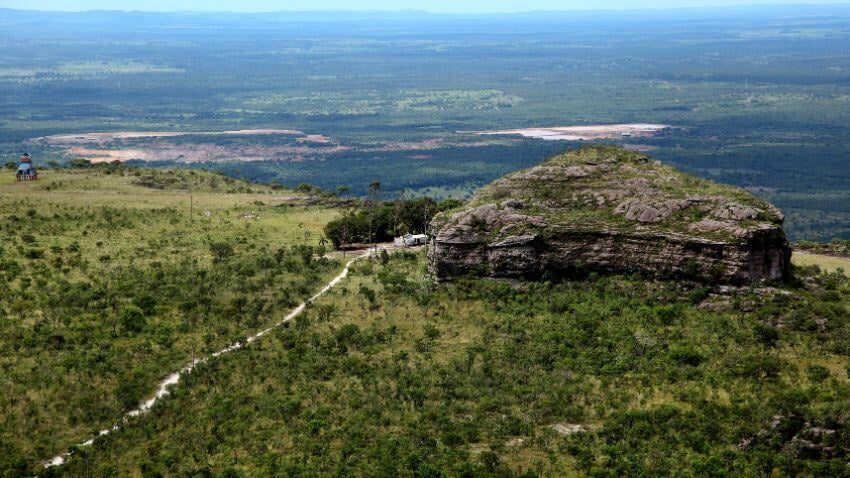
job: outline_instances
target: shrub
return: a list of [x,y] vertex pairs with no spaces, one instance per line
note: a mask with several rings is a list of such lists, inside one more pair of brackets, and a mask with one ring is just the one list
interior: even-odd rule
[[226,260],[231,257],[235,254],[233,247],[229,244],[224,242],[214,242],[209,245],[210,252],[212,253],[214,262],[218,263]]
[[152,314],[156,305],[156,299],[148,293],[144,293],[140,295],[133,298],[133,304],[142,310],[144,314]]
[[29,259],[33,259],[33,260],[42,258],[44,255],[44,250],[36,248],[27,248],[24,252],[24,256]]
[[689,302],[693,305],[699,304],[704,300],[709,297],[710,293],[710,288],[706,287],[697,287],[689,292],[688,297]]
[[434,326],[430,324],[426,324],[424,328],[424,333],[427,338],[431,340],[435,340],[440,337],[440,331]]
[[760,343],[768,347],[774,347],[779,339],[779,334],[776,328],[768,324],[759,322],[754,326],[753,330],[756,340]]
[[92,165],[91,161],[83,158],[75,158],[68,162],[68,165],[73,168],[77,168],[79,169],[86,168],[90,168]]
[[679,346],[671,348],[670,353],[670,357],[675,361],[683,365],[698,366],[706,359],[697,349],[692,346]]
[[142,332],[147,324],[146,319],[142,310],[135,306],[130,306],[122,310],[119,321],[121,325],[127,332],[134,333]]
[[820,365],[815,364],[807,365],[805,369],[808,379],[814,383],[821,383],[830,377],[830,373],[828,369]]
[[737,362],[733,364],[732,370],[739,376],[746,378],[757,379],[769,379],[776,378],[782,370],[785,363],[778,358],[760,354],[748,354],[737,358]]

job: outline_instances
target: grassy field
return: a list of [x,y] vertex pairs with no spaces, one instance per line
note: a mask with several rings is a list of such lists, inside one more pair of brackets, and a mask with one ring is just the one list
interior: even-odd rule
[[[118,252],[114,247],[127,247],[166,233],[185,238],[179,245],[168,249],[168,253],[209,259],[209,253],[201,246],[207,241],[227,238],[240,233],[247,234],[264,246],[270,247],[303,243],[313,244],[318,244],[323,226],[337,214],[335,210],[320,206],[308,207],[288,207],[304,198],[304,194],[235,180],[221,175],[198,170],[178,172],[127,168],[113,174],[107,167],[93,170],[49,170],[41,172],[40,181],[32,183],[16,183],[12,174],[5,174],[0,182],[0,201],[13,206],[22,220],[31,207],[39,214],[58,213],[66,206],[91,211],[107,211],[116,208],[145,215],[143,228],[125,227],[104,233],[115,233],[104,236],[82,235],[88,224],[81,223],[76,235],[73,230],[55,238],[59,246],[65,240],[78,241],[82,247],[95,246],[105,253]],[[115,260],[121,260],[121,253],[114,255]],[[155,252],[147,258],[157,257]],[[252,214],[258,217],[241,217]]]
[[154,392],[154,384],[195,357],[216,350],[274,321],[311,294],[341,267],[337,261],[313,259],[320,251],[321,228],[337,211],[321,206],[301,206],[304,195],[199,171],[155,171],[118,167],[100,167],[83,170],[43,170],[39,182],[17,183],[6,172],[0,185],[0,237],[0,283],[5,291],[0,298],[0,409],[0,476],[17,476],[22,469],[89,438],[94,431],[111,425],[127,411]]
[[850,274],[850,258],[804,252],[799,251],[795,251],[792,257],[792,263],[799,266],[817,266],[823,271],[831,273],[841,270],[845,274]]

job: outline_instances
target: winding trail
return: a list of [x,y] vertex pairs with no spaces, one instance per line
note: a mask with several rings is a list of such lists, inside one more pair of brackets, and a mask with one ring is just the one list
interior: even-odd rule
[[[372,250],[368,250],[348,261],[342,271],[324,286],[321,290],[289,312],[285,317],[276,323],[250,336],[246,339],[232,344],[205,357],[196,359],[170,375],[160,382],[155,395],[150,399],[143,402],[135,409],[126,413],[121,420],[110,428],[99,431],[97,435],[82,443],[76,445],[76,447],[87,447],[92,445],[95,439],[117,430],[126,423],[129,418],[135,417],[149,412],[156,403],[170,394],[170,388],[179,383],[183,376],[192,372],[196,366],[219,356],[238,350],[255,341],[273,330],[290,321],[303,312],[307,305],[323,295],[347,277],[351,265],[358,260],[369,256]],[[72,454],[70,450],[43,462],[45,468],[63,465]],[[375,248],[374,252],[380,250]]]

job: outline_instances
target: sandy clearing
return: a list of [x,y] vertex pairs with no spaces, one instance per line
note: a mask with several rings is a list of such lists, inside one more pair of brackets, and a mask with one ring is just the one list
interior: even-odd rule
[[301,138],[298,138],[296,141],[300,143],[322,143],[324,144],[331,143],[332,140],[326,136],[319,134],[309,134]]
[[670,127],[669,125],[645,123],[635,123],[631,124],[593,125],[580,126],[542,127],[522,129],[472,132],[478,135],[518,135],[528,138],[551,140],[567,140],[576,141],[583,140],[606,139],[639,136],[652,136],[665,129]]
[[291,162],[315,160],[324,160],[330,155],[351,151],[379,153],[401,151],[410,151],[413,155],[410,159],[430,159],[431,155],[423,153],[418,156],[415,152],[431,151],[448,147],[478,148],[494,145],[506,145],[519,140],[512,139],[496,138],[470,142],[446,142],[440,139],[434,139],[417,142],[394,142],[363,146],[348,146],[324,135],[314,134],[296,138],[294,143],[286,145],[244,144],[216,144],[212,141],[206,142],[177,143],[168,141],[167,137],[137,137],[139,141],[125,145],[111,145],[108,141],[98,142],[81,139],[66,143],[58,142],[52,143],[65,157],[86,159],[93,163],[139,160],[144,161],[176,161],[182,163],[211,163],[235,161],[245,162],[258,161],[278,161]]
[[299,146],[273,146],[253,145],[225,146],[208,143],[184,144],[180,145],[166,142],[157,142],[141,147],[113,149],[105,147],[99,149],[96,145],[84,146],[70,146],[62,151],[65,156],[87,159],[93,163],[136,160],[151,161],[177,161],[183,163],[239,161],[243,162],[272,160],[285,161],[295,161],[348,151],[349,147],[323,143],[312,146],[308,143],[299,143]]
[[138,132],[112,132],[90,133],[66,134],[54,135],[35,138],[30,141],[45,141],[51,144],[105,143],[117,140],[128,139],[173,137],[191,135],[219,136],[228,135],[288,135],[307,136],[302,131],[285,129],[246,129],[242,130],[188,132],[166,131]]

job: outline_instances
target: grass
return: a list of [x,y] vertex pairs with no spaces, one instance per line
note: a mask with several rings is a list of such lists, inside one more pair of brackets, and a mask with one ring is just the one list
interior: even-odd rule
[[[238,234],[248,234],[257,246],[276,247],[306,243],[317,246],[321,238],[323,226],[337,214],[335,209],[322,206],[290,207],[293,202],[305,195],[285,190],[275,190],[268,186],[246,183],[203,171],[182,171],[136,170],[132,168],[120,173],[108,174],[106,169],[87,171],[59,170],[41,172],[40,181],[31,183],[16,183],[12,175],[7,173],[0,184],[0,201],[8,205],[22,218],[30,208],[40,215],[58,214],[70,207],[77,210],[100,211],[116,209],[145,215],[144,227],[119,227],[106,229],[100,234],[88,234],[89,225],[81,222],[76,229],[66,229],[64,233],[50,237],[50,245],[65,246],[71,242],[78,242],[85,253],[98,249],[100,255],[108,254],[120,263],[127,256],[123,253],[143,243],[150,244],[152,238],[167,235],[180,239],[165,249],[148,255],[148,259],[161,258],[162,254],[188,256],[204,261],[211,260],[205,245],[211,241],[232,239]],[[157,188],[141,186],[152,181]],[[195,189],[190,194],[188,185],[192,181]],[[175,185],[165,182],[177,177]],[[254,218],[242,217],[251,214],[258,216]]]
[[792,264],[799,266],[816,266],[825,272],[832,273],[840,271],[846,275],[850,273],[850,258],[828,255],[811,253],[807,252],[795,251],[792,256]]

